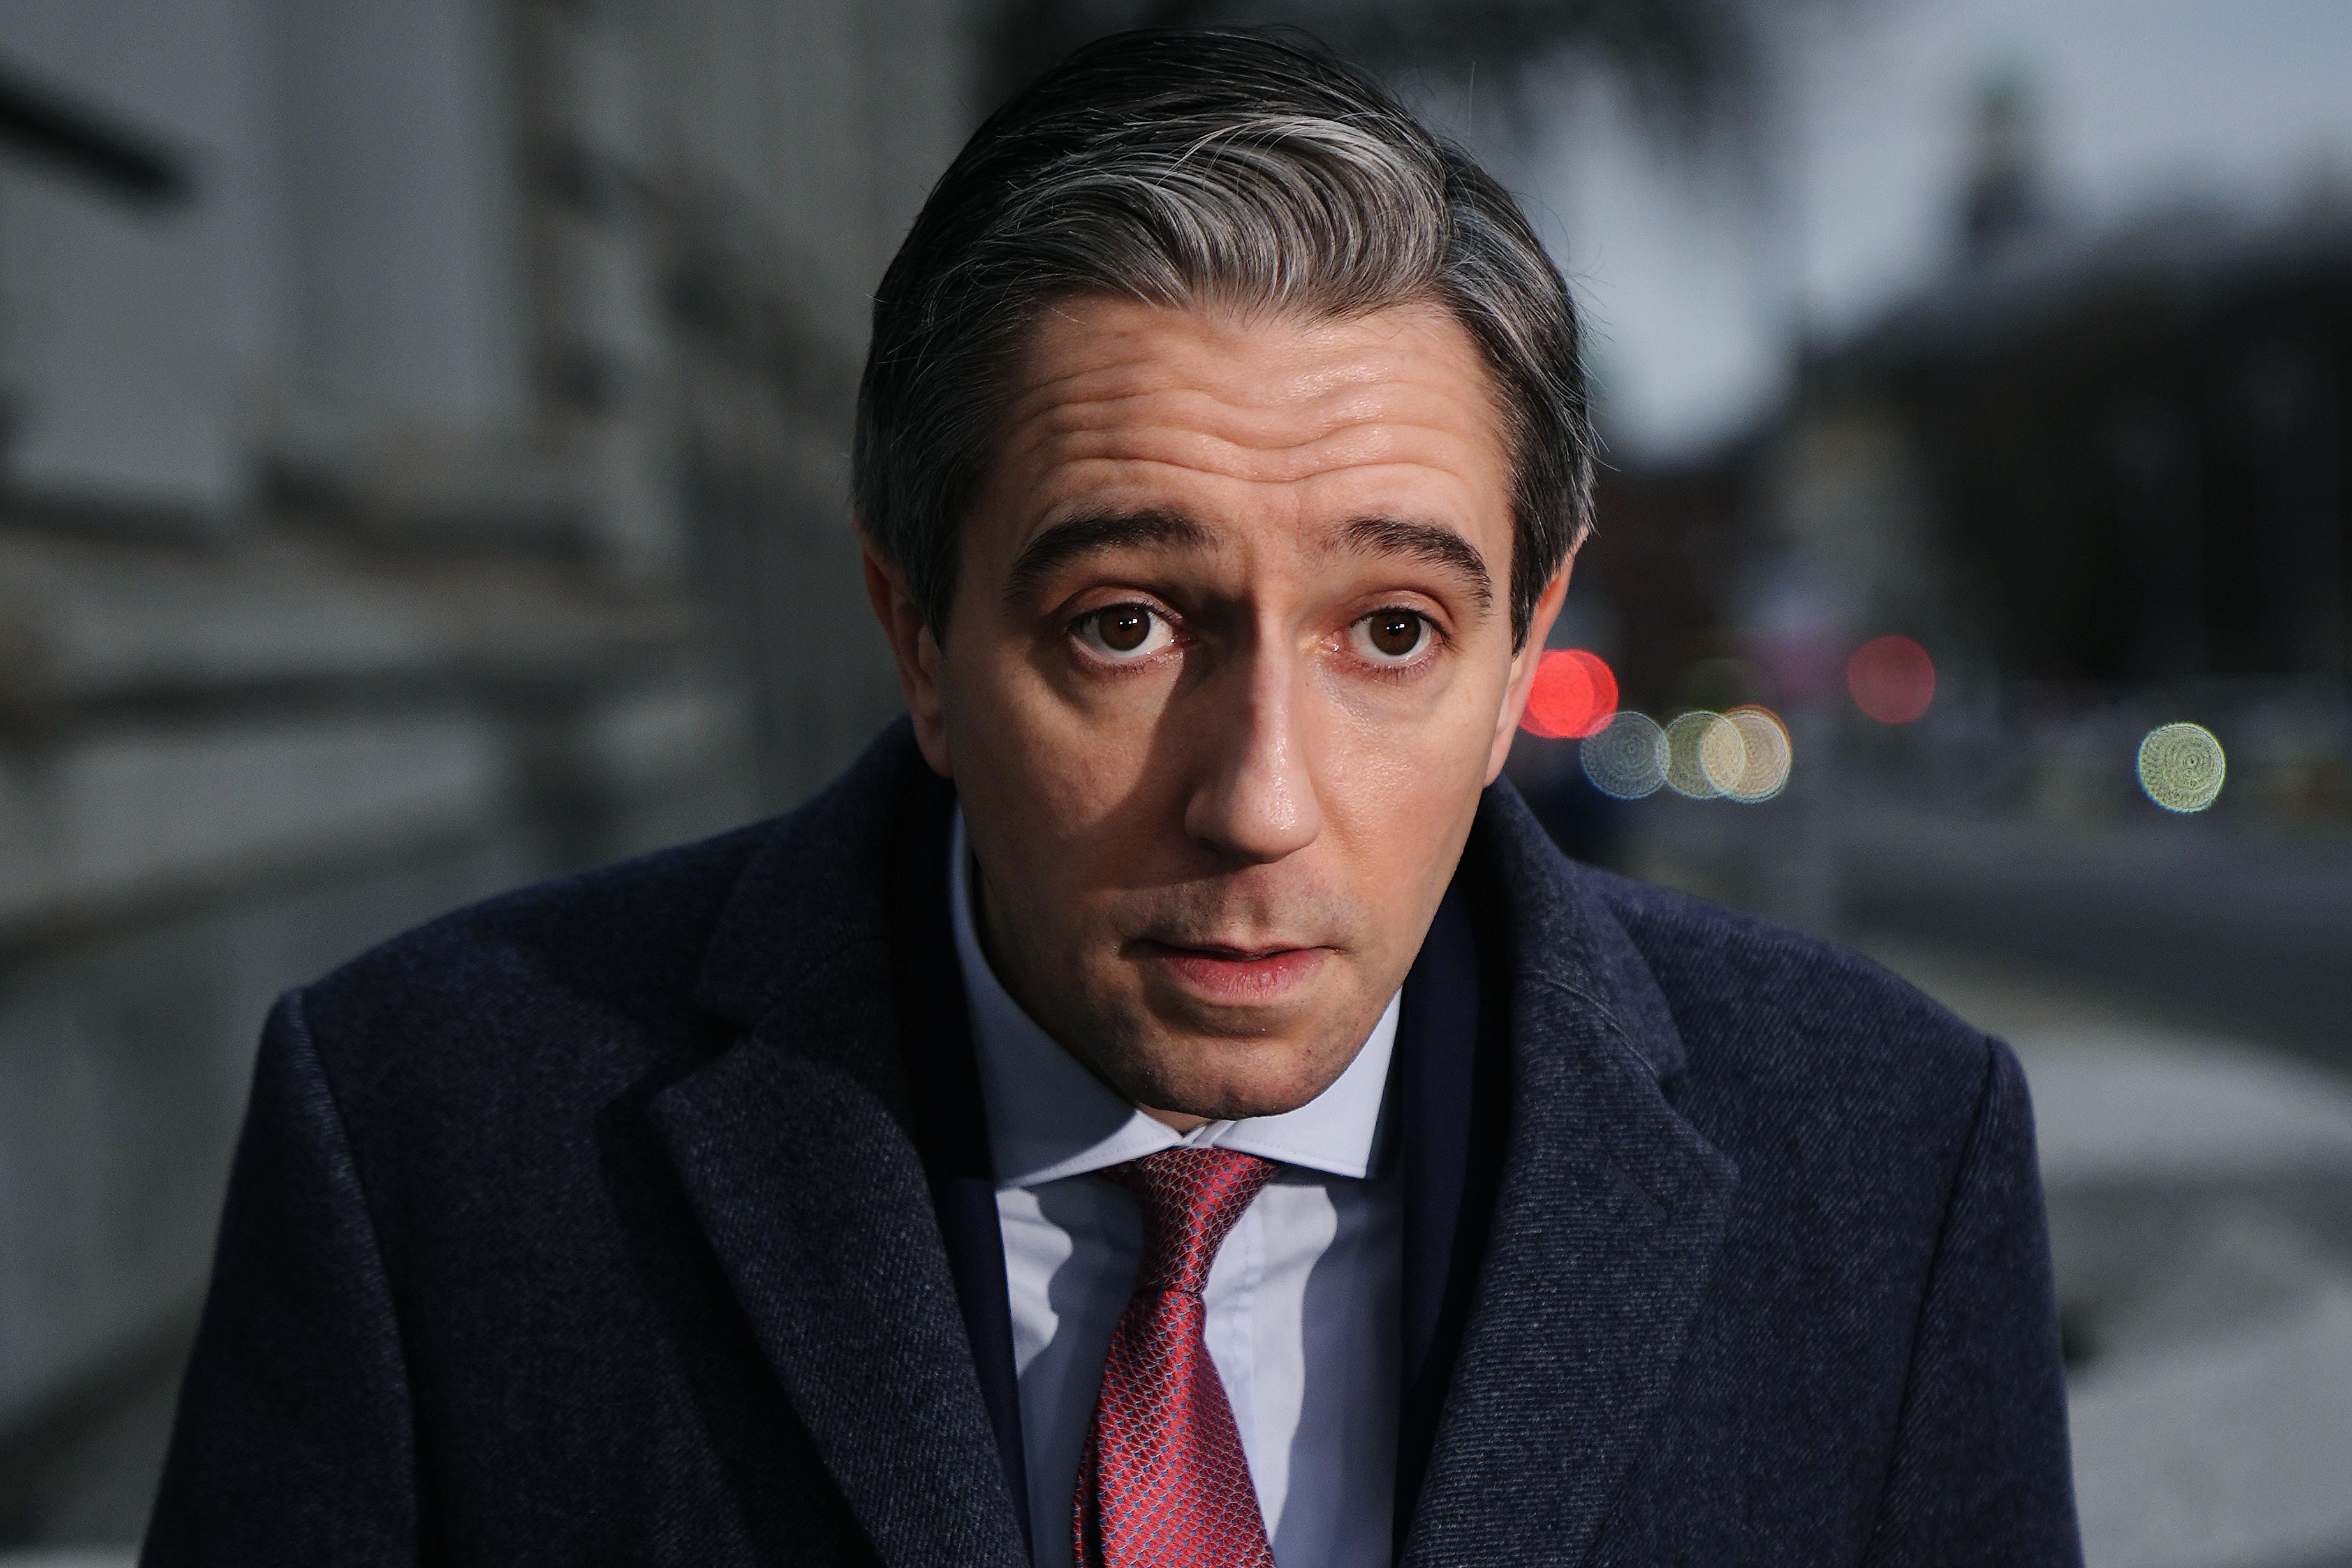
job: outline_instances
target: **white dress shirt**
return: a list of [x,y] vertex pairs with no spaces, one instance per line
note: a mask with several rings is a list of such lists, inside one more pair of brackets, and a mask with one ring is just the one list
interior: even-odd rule
[[1091,1173],[1167,1147],[1220,1145],[1281,1162],[1283,1169],[1234,1226],[1205,1283],[1206,1343],[1227,1395],[1279,1568],[1364,1568],[1391,1562],[1400,1355],[1402,1201],[1395,1175],[1379,1170],[1381,1114],[1400,1008],[1394,996],[1352,1064],[1317,1100],[1284,1115],[1212,1123],[1181,1135],[1122,1100],[1052,1040],[1006,993],[986,958],[975,929],[961,816],[953,833],[950,900],[993,1162],[1005,1258],[1031,1515],[1037,1568],[1069,1568],[1075,1484],[1110,1337],[1129,1297],[1140,1249],[1140,1219],[1129,1193]]

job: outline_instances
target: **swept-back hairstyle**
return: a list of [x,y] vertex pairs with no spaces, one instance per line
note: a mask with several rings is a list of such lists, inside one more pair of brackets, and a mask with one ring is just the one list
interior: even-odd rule
[[1425,301],[1449,309],[1475,340],[1493,379],[1513,473],[1514,538],[1509,601],[1515,642],[1523,639],[1537,597],[1589,528],[1592,448],[1574,308],[1561,279],[1513,198],[1461,151],[1431,132],[1384,89],[1296,33],[1164,30],[1118,35],[1080,48],[988,118],[936,185],[881,281],[855,423],[854,489],[858,523],[879,553],[902,571],[928,623],[942,632],[955,587],[960,525],[992,465],[1008,378],[1042,308],[1060,298],[1106,295],[1171,307],[1228,306],[1332,319]]

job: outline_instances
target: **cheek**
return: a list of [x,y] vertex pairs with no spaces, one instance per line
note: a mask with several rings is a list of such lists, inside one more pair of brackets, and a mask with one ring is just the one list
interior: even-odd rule
[[1057,851],[1060,871],[1075,881],[1083,869],[1076,859],[1141,807],[1150,779],[1168,771],[1152,768],[1156,731],[1167,695],[1139,680],[1088,701],[1073,701],[1021,658],[1005,657],[959,681],[950,697],[950,728],[959,785],[967,797],[987,802],[992,815],[1031,851]]
[[1347,725],[1325,772],[1329,793],[1326,811],[1342,820],[1363,823],[1366,831],[1387,834],[1400,847],[1426,841],[1431,827],[1473,810],[1483,779],[1491,727],[1475,713],[1449,710],[1419,726]]
[[1349,878],[1368,898],[1413,891],[1429,897],[1446,878],[1477,805],[1491,745],[1494,710],[1482,687],[1477,700],[1462,689],[1409,717],[1394,713],[1362,713],[1336,705],[1326,709],[1329,718],[1318,768],[1328,831],[1356,867]]
[[1376,779],[1383,795],[1418,800],[1457,793],[1465,777],[1482,778],[1508,671],[1498,673],[1481,659],[1466,657],[1427,682],[1386,685],[1333,671],[1320,684],[1318,707],[1333,776],[1362,775],[1368,786]]

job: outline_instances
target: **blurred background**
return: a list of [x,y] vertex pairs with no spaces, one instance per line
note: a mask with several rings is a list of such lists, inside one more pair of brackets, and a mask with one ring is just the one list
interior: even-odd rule
[[986,108],[1076,41],[1129,25],[1291,19],[1364,57],[1519,191],[1587,309],[1607,460],[1599,513],[1513,773],[1573,853],[1783,918],[1864,948],[2018,1047],[2032,1081],[2057,1251],[2082,1512],[2094,1568],[2318,1568],[2352,1563],[2352,7],[2323,0],[1334,0],[1280,7],[1126,0],[0,0],[0,1563],[126,1562],[152,1494],[261,1016],[276,991],[457,902],[784,808],[838,768],[898,706],[845,518],[847,429],[871,287],[926,190]]

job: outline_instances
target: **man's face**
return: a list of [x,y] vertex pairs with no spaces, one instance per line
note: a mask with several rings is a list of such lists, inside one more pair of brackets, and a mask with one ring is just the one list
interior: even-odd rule
[[1031,1016],[1125,1097],[1173,1123],[1280,1113],[1317,1096],[1347,1067],[1407,972],[1465,844],[1480,789],[1499,770],[1566,573],[1550,588],[1522,653],[1510,637],[1511,478],[1491,381],[1469,334],[1441,308],[1406,307],[1339,321],[1084,299],[1047,311],[1010,387],[996,466],[964,525],[957,589],[943,647],[919,622],[900,581],[869,556],[869,584],[891,632],[925,756],[957,784],[980,876],[982,929],[995,967]]

